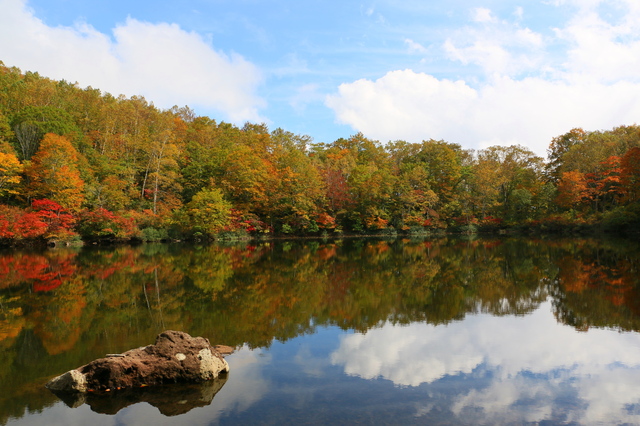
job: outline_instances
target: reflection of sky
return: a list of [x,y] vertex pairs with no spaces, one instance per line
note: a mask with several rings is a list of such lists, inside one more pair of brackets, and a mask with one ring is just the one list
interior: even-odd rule
[[345,332],[336,327],[318,328],[314,334],[300,336],[283,343],[275,341],[268,349],[242,349],[227,358],[231,371],[227,381],[210,406],[195,408],[182,416],[166,417],[146,402],[130,406],[113,416],[95,414],[86,405],[71,410],[61,403],[7,424],[34,425],[90,424],[94,426],[131,425],[295,424],[413,424],[517,424],[547,421],[551,424],[639,424],[640,418],[640,336],[636,333],[621,333],[605,330],[582,332],[555,322],[548,302],[525,317],[478,315],[469,315],[462,321],[440,326],[418,323],[402,326],[387,324],[363,334]]
[[[456,396],[449,409],[462,420],[481,419],[486,423],[534,422],[546,419],[560,418],[585,424],[637,422],[640,408],[640,337],[635,333],[617,333],[605,330],[578,332],[571,327],[559,325],[551,314],[550,303],[545,303],[531,315],[520,317],[493,317],[489,315],[468,316],[465,320],[444,326],[416,323],[406,326],[386,325],[363,334],[342,335],[338,348],[331,355],[332,363],[343,366],[346,374],[371,379],[380,377],[402,386],[415,386],[432,383],[448,376],[463,374],[490,374],[492,378],[488,388],[469,390]],[[576,406],[569,407],[557,401],[568,396],[578,402]],[[431,406],[418,407],[418,415],[429,411]]]
[[211,406],[197,407],[182,415],[173,417],[167,417],[161,414],[157,408],[145,403],[139,403],[128,407],[111,416],[92,412],[89,406],[85,404],[75,409],[69,409],[61,401],[39,414],[26,416],[20,419],[12,419],[7,424],[14,425],[43,426],[68,425],[114,426],[121,425],[133,426],[152,425],[157,426],[168,425],[209,425],[214,424],[225,414],[243,411],[262,398],[268,390],[268,384],[262,376],[263,364],[271,363],[271,357],[259,350],[251,351],[244,348],[227,359],[230,366],[229,378],[218,394],[214,398]]

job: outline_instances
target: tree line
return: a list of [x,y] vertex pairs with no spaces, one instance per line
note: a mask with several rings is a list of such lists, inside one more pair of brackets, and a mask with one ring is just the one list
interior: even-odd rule
[[439,232],[495,231],[506,228],[541,230],[580,229],[594,225],[623,230],[638,223],[640,216],[640,125],[621,126],[604,132],[574,129],[551,140],[546,161],[523,146],[494,146],[476,151],[464,149],[457,143],[430,139],[417,144],[399,140],[383,144],[360,133],[328,143],[315,143],[311,137],[280,129],[271,130],[264,124],[247,123],[241,127],[196,114],[188,106],[161,110],[142,97],[114,96],[91,87],[84,88],[0,64],[0,241],[10,244],[21,241],[118,240],[202,239],[276,235],[404,234],[417,235]]

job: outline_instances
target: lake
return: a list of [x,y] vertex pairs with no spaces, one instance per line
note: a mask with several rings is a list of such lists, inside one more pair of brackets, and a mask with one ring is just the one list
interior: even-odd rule
[[[387,240],[365,239],[276,241],[204,246],[169,244],[65,249],[0,251],[0,425],[140,425],[427,424],[431,425],[610,424],[640,424],[640,243],[628,240],[594,239],[445,238],[429,240]],[[238,348],[227,360],[231,371],[226,377],[203,385],[162,387],[61,400],[43,387],[50,378],[104,356],[153,343],[157,334],[172,328]]]

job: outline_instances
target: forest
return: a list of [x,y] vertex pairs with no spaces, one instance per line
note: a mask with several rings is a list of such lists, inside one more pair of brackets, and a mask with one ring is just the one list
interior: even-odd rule
[[546,160],[522,146],[494,146],[473,152],[454,142],[430,139],[417,143],[372,140],[359,133],[327,143],[317,143],[308,135],[298,135],[280,128],[271,131],[265,124],[245,123],[242,128],[197,114],[187,106],[161,110],[142,97],[114,96],[92,87],[83,88],[64,80],[58,81],[0,63],[0,245],[92,241],[138,241],[231,239],[283,236],[396,235],[418,236],[441,233],[512,232],[587,232],[636,230],[640,220],[640,126],[635,124],[591,132],[577,127],[550,140]]

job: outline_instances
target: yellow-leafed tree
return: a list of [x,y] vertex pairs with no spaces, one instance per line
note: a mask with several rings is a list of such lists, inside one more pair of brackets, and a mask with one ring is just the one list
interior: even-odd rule
[[78,153],[66,137],[48,133],[44,137],[38,150],[31,159],[31,164],[26,170],[28,181],[26,195],[32,199],[46,198],[56,202],[66,209],[73,211],[78,211],[84,200],[84,183],[80,176],[78,168]]
[[18,193],[17,189],[21,181],[21,174],[24,168],[15,155],[11,154],[7,154],[0,152],[0,198],[13,194],[17,194]]

